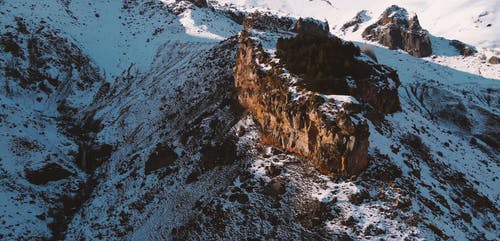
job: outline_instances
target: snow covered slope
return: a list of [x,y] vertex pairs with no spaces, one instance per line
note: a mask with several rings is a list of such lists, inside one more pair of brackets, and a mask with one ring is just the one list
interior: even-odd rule
[[452,1],[410,0],[394,1],[396,0],[378,0],[374,1],[354,0],[285,0],[281,1],[259,0],[221,0],[219,1],[210,1],[216,4],[225,4],[250,11],[267,11],[283,15],[288,15],[296,17],[313,17],[321,20],[326,19],[332,28],[340,27],[344,23],[348,21],[353,17],[361,10],[366,10],[376,18],[389,6],[395,4],[408,10],[414,12],[420,17],[422,26],[427,29],[434,35],[452,39],[458,39],[462,41],[479,47],[496,48],[500,48],[500,37],[497,32],[500,26],[500,2],[487,0],[456,0]]
[[[176,74],[198,54],[217,44],[221,40],[237,33],[241,27],[223,16],[207,9],[199,9],[186,2],[181,4],[156,2],[124,1],[51,1],[38,2],[26,1],[1,1],[1,53],[0,64],[1,70],[0,111],[2,182],[1,239],[13,239],[48,238],[53,235],[58,239],[66,228],[67,218],[81,205],[80,201],[87,196],[93,181],[92,173],[87,170],[90,164],[81,162],[89,142],[95,145],[114,143],[122,136],[108,135],[101,140],[94,137],[95,133],[89,132],[83,127],[88,116],[92,119],[94,111],[105,103],[100,101],[110,90],[119,92],[131,87],[127,82],[140,73],[148,73],[151,68],[172,70],[169,76]],[[169,83],[165,90],[171,93],[185,82],[179,75],[167,78]],[[129,96],[129,100],[142,105],[142,99]],[[118,117],[121,106],[116,106],[111,113]],[[139,124],[141,117],[132,123]],[[149,105],[157,111],[157,105]],[[152,72],[159,75],[162,71]]]

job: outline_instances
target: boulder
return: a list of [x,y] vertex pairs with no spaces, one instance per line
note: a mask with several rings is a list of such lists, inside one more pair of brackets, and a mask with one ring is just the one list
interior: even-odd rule
[[493,64],[499,64],[500,62],[500,58],[495,56],[492,56],[488,61],[488,63]]
[[174,163],[175,160],[177,160],[178,156],[174,151],[173,149],[168,146],[159,144],[157,146],[146,162],[145,167],[145,173],[146,175],[152,172],[161,168],[169,166]]
[[426,57],[432,55],[432,46],[429,35],[427,33],[420,25],[417,15],[414,14],[410,15],[405,9],[395,5],[393,5],[384,11],[377,22],[367,27],[362,34],[363,38],[377,42],[392,49],[402,49],[406,51],[410,54],[417,57]]

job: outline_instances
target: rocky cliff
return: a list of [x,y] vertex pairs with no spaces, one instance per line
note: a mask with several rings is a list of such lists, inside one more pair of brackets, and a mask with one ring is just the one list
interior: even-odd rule
[[416,14],[411,15],[405,9],[395,5],[392,5],[384,11],[377,22],[367,27],[364,31],[362,35],[365,39],[376,41],[392,49],[402,49],[406,51],[410,54],[417,57],[426,57],[432,55],[432,45],[429,37],[426,31],[422,29]]
[[296,33],[304,35],[334,37],[329,34],[328,24],[315,20],[252,16],[244,21],[245,30],[240,36],[239,48],[235,72],[235,85],[237,89],[237,98],[242,106],[248,109],[254,116],[261,129],[262,139],[265,144],[273,145],[309,158],[322,173],[348,176],[357,174],[366,168],[368,164],[367,158],[369,133],[367,124],[358,114],[363,111],[383,115],[401,110],[397,89],[400,83],[396,71],[386,66],[377,64],[361,56],[353,56],[346,68],[347,75],[339,80],[348,88],[339,95],[329,95],[317,93],[307,87],[290,80],[291,76],[281,74],[288,71],[281,61],[278,65],[262,47],[259,36],[250,36],[254,28],[260,30],[265,29],[282,33]]
[[253,114],[262,131],[262,138],[264,143],[277,146],[311,159],[315,165],[321,172],[330,174],[351,175],[356,174],[363,170],[368,164],[367,156],[369,131],[367,124],[353,114],[353,108],[346,105],[338,106],[335,100],[310,92],[303,92],[300,97],[294,98],[289,90],[288,80],[273,71],[262,71],[257,63],[256,58],[261,63],[266,61],[265,53],[248,37],[241,37],[235,72],[235,84],[238,89],[237,95],[239,102]]

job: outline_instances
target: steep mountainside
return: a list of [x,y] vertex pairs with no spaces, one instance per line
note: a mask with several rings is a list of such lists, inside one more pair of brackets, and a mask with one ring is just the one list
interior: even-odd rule
[[[398,3],[394,1],[262,0],[156,0],[0,1],[0,240],[415,240],[497,240],[500,221],[499,151],[500,147],[500,65],[487,62],[490,57],[499,56],[498,5],[495,1],[462,0],[452,2],[410,0]],[[294,73],[277,56],[277,38],[293,38],[299,33],[310,35],[337,35],[361,47],[362,53],[342,67],[361,68],[334,81],[348,86],[348,92],[333,96],[300,85],[303,75]],[[398,4],[410,12],[415,11],[432,45],[432,56],[421,58],[411,57],[409,49],[392,50],[364,38],[362,33],[392,4]]]

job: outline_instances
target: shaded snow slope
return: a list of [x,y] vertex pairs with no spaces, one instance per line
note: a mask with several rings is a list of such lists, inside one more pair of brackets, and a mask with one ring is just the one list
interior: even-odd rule
[[[489,79],[418,59],[399,52],[390,51],[384,48],[375,47],[375,51],[381,63],[397,68],[402,84],[399,91],[403,111],[387,118],[387,122],[392,126],[388,129],[372,126],[371,134],[372,151],[386,155],[398,165],[402,166],[403,176],[407,175],[415,190],[409,189],[415,199],[412,207],[423,219],[436,226],[446,235],[455,239],[471,239],[471,233],[487,239],[495,239],[498,222],[498,202],[500,198],[498,151],[499,118],[500,114],[499,97],[500,85],[496,79]],[[473,213],[471,220],[459,218],[463,213]],[[437,199],[437,210],[427,199],[435,201],[438,196],[445,197]],[[484,196],[492,202],[486,202],[481,205]]]
[[[34,22],[28,18],[21,18],[4,13],[2,17],[3,26],[0,31],[0,148],[0,196],[1,201],[0,216],[0,238],[16,240],[51,236],[50,224],[59,222],[53,219],[61,208],[59,200],[77,195],[85,184],[87,176],[74,161],[75,155],[78,151],[78,144],[69,132],[76,110],[91,103],[92,98],[103,83],[103,79],[97,65],[70,39],[58,36],[58,30],[45,23]],[[52,174],[43,170],[53,170]]]
[[[186,2],[182,5],[157,1],[144,3],[136,1],[1,1],[0,16],[1,20],[0,63],[1,71],[0,110],[1,188],[2,192],[0,213],[1,239],[11,239],[50,238],[53,234],[59,239],[66,228],[67,218],[79,207],[79,203],[92,189],[90,181],[97,179],[90,173],[85,173],[86,168],[79,163],[81,145],[94,137],[79,128],[83,118],[92,117],[92,112],[105,104],[97,105],[110,91],[119,91],[131,87],[125,83],[139,73],[147,73],[155,64],[156,70],[171,67],[170,84],[164,88],[174,92],[176,86],[184,83],[178,74],[180,66],[185,66],[198,54],[239,31],[241,27],[217,13],[208,9],[199,9]],[[49,164],[55,164],[61,173],[69,172],[70,177],[55,177],[54,173],[44,174],[39,171]],[[97,143],[114,143],[122,136],[105,135],[96,139]],[[178,54],[170,56],[160,55],[171,48],[176,49]],[[132,114],[126,113],[129,120],[139,124],[143,117],[131,119]],[[119,106],[109,112],[120,116]],[[182,10],[180,15],[173,14],[178,6]],[[165,81],[159,76],[157,82]],[[121,81],[114,85],[115,80]]]
[[[217,132],[225,133],[233,121],[230,108],[232,77],[232,67],[234,62],[235,44],[234,39],[216,46],[205,43],[187,43],[175,42],[167,43],[159,54],[155,67],[148,74],[122,79],[111,88],[111,95],[107,96],[102,103],[103,108],[96,114],[96,118],[101,119],[105,127],[97,138],[118,148],[109,161],[97,173],[103,177],[97,186],[90,200],[75,217],[68,230],[68,239],[76,239],[83,238],[92,240],[101,237],[119,240],[124,236],[155,239],[170,236],[171,229],[184,222],[191,216],[190,208],[201,195],[209,195],[216,188],[221,188],[209,180],[198,185],[189,185],[185,179],[199,168],[199,148],[210,143],[217,143],[222,137]],[[145,164],[156,151],[158,146],[167,146],[175,151],[179,158],[167,167],[149,175],[145,170]],[[218,129],[212,129],[207,125],[219,122]],[[90,224],[82,226],[82,222]]]
[[[85,52],[107,73],[108,81],[112,80],[120,75],[122,71],[132,64],[144,71],[149,68],[159,46],[167,40],[210,42],[214,43],[233,35],[240,27],[236,26],[234,22],[223,20],[220,15],[215,14],[207,9],[196,8],[186,2],[180,6],[175,5],[175,1],[152,1],[148,2],[136,1],[47,1],[35,4],[31,1],[21,0],[15,2],[5,1],[3,8],[10,10],[4,15],[19,16],[28,18],[35,22],[46,21],[52,28],[61,30],[63,35],[74,39]],[[194,8],[183,12],[178,16],[172,13],[175,7],[186,8]]]

